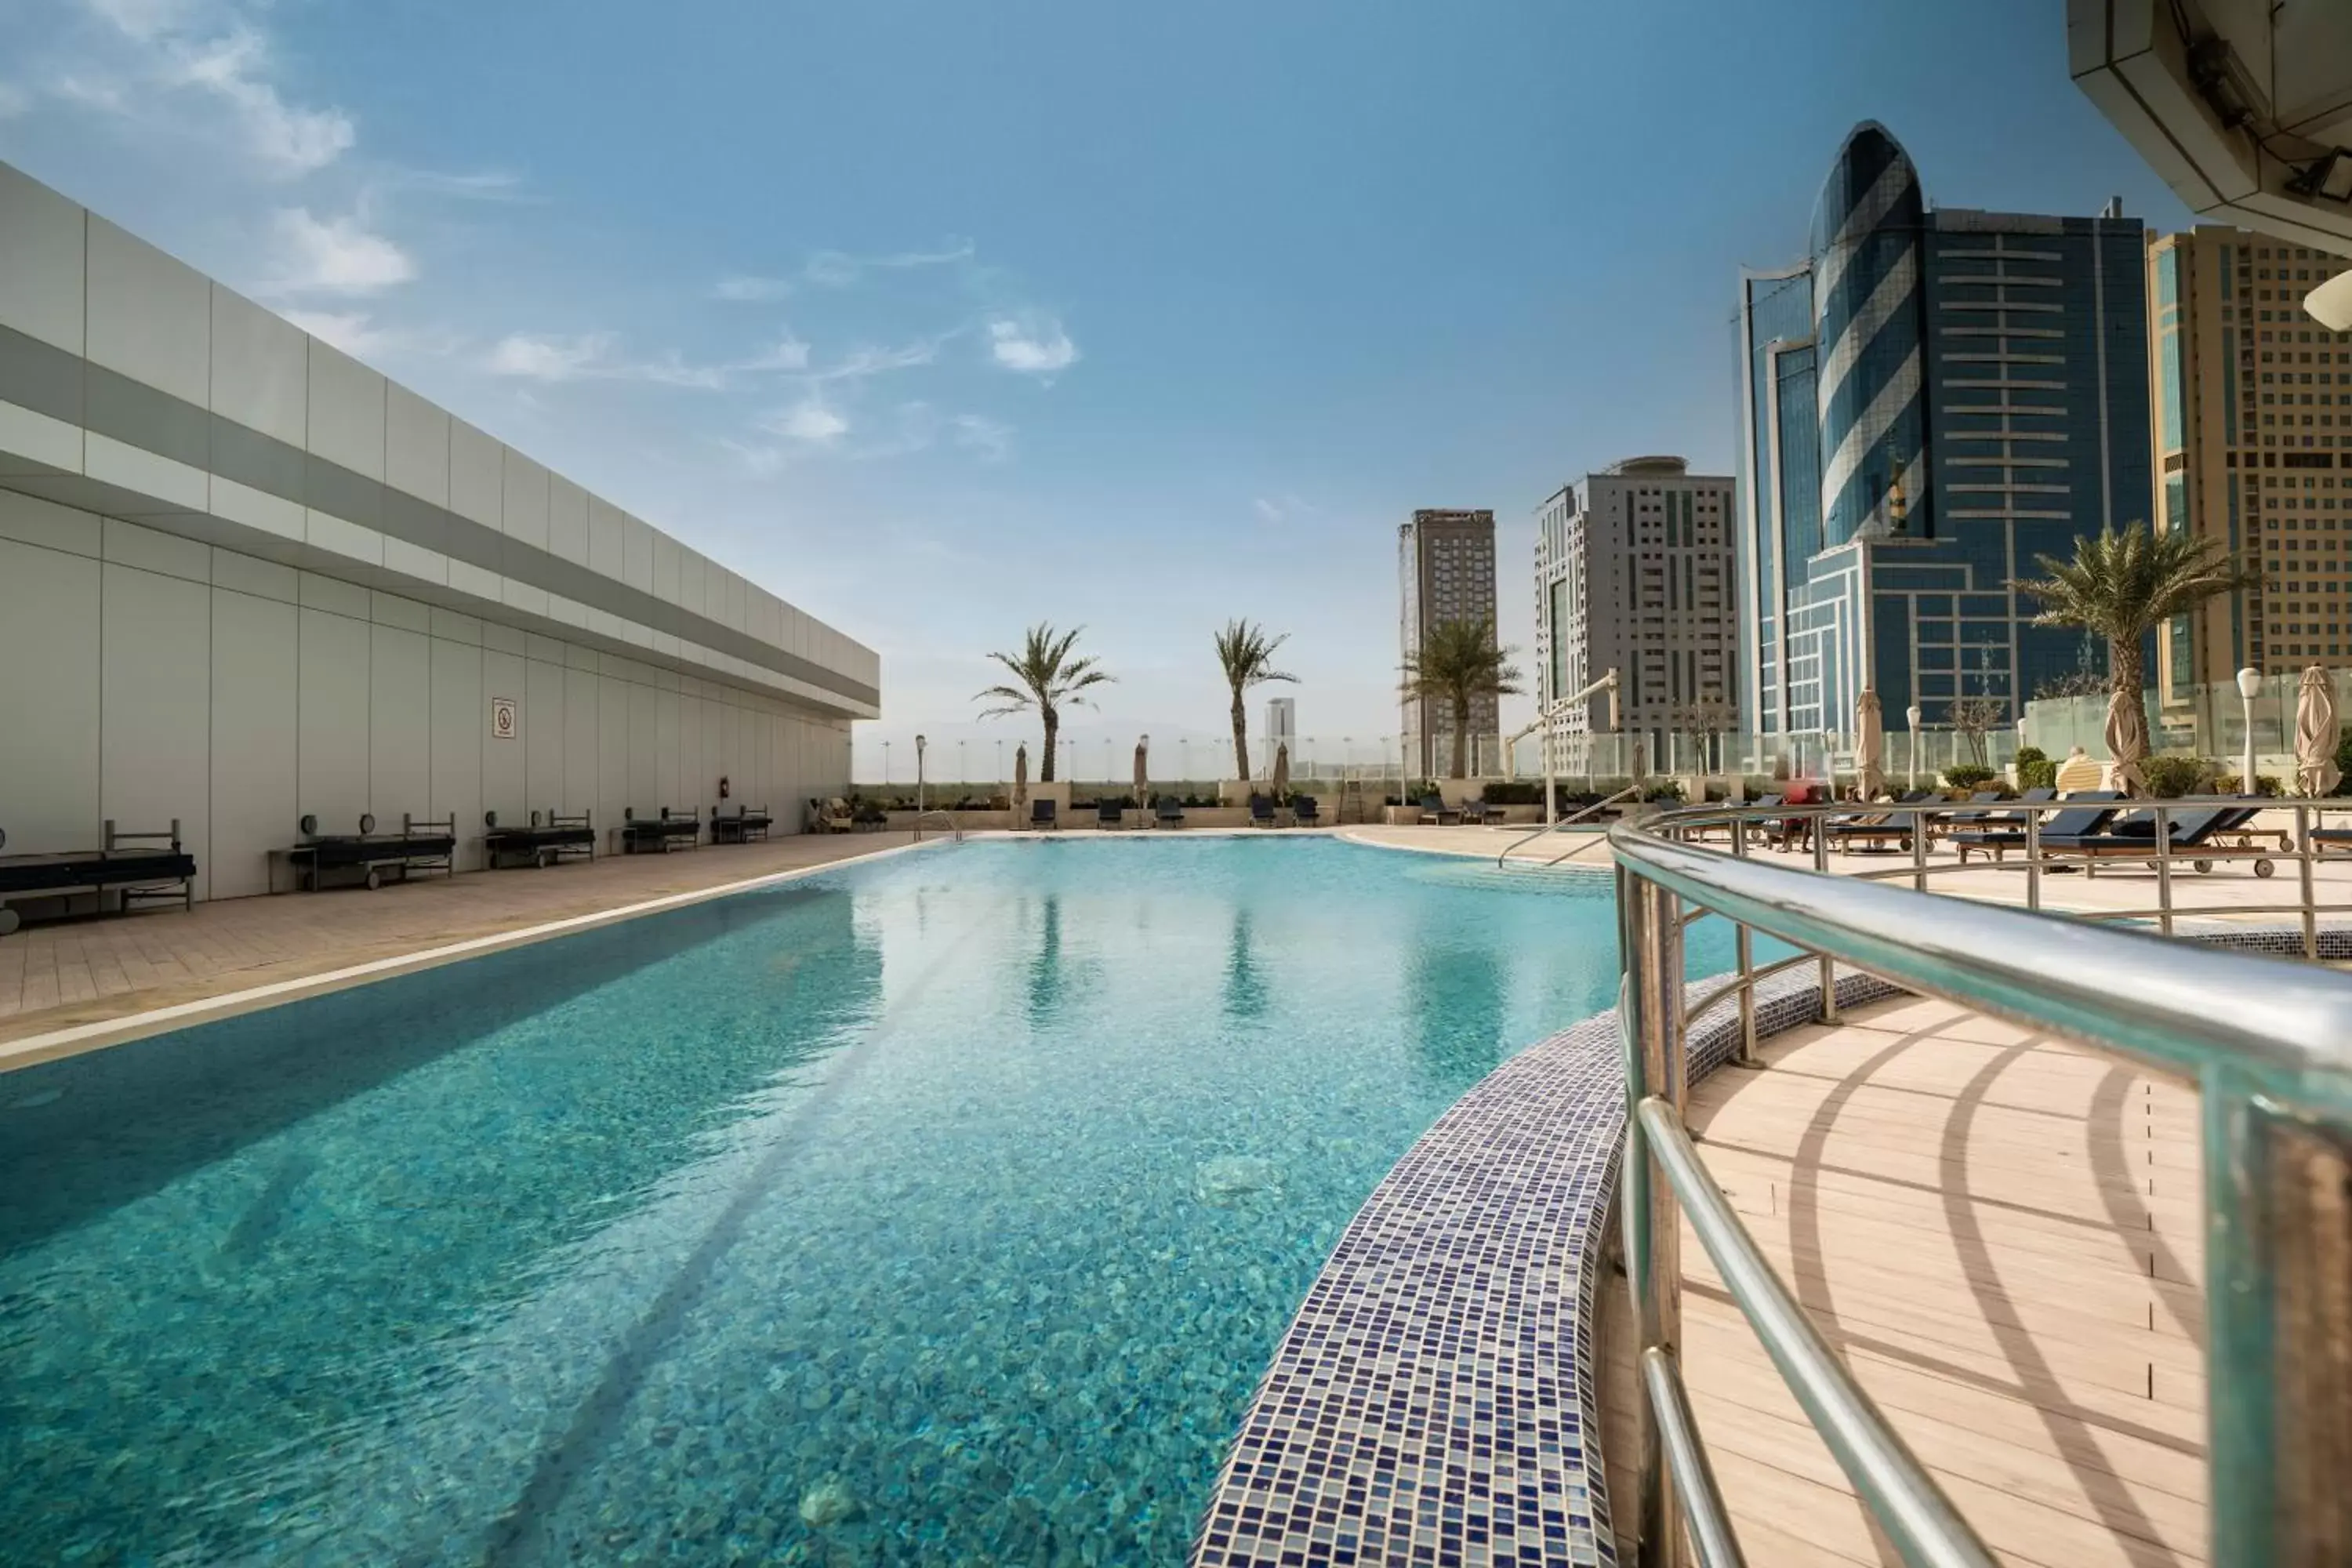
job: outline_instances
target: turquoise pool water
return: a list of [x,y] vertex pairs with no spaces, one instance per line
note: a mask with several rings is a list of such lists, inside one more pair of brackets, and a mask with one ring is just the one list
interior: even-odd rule
[[[1606,881],[1500,879],[1468,863],[1318,840],[1135,840],[946,846],[0,1078],[0,1450],[10,1562],[1176,1563],[1269,1351],[1348,1217],[1415,1135],[1504,1056],[1612,1001],[1615,926]],[[1724,967],[1727,936],[1696,930],[1693,971]]]

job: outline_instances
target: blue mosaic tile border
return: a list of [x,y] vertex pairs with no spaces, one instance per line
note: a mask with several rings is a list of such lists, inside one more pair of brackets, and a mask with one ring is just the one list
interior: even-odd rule
[[[1617,1561],[1601,1459],[1594,1337],[1624,1115],[1621,1045],[1613,1009],[1550,1037],[1498,1068],[1441,1117],[1379,1184],[1341,1237],[1276,1350],[1221,1473],[1191,1552],[1192,1568],[1286,1568],[1384,1564],[1468,1568],[1511,1564],[1613,1568]],[[1801,965],[1756,986],[1757,1035],[1763,1038],[1817,1019],[1819,971]],[[1731,1059],[1739,1040],[1736,998],[1695,1019],[1686,1042],[1694,1081]],[[2299,928],[2217,928],[2180,932],[2186,939],[2296,957],[2303,949]],[[1835,986],[1841,1009],[1903,994],[1877,977],[1841,970]],[[2323,959],[2352,960],[2352,927],[2319,932]]]

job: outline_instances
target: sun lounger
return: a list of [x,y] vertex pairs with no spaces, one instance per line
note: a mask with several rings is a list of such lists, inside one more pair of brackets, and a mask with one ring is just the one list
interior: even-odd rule
[[1293,820],[1295,826],[1319,826],[1319,809],[1317,798],[1311,795],[1300,795],[1295,799],[1293,805]]
[[[2081,792],[2071,798],[2067,807],[2049,816],[2039,830],[2040,842],[2046,847],[2069,840],[2098,836],[2119,808],[2096,803],[2118,801],[2121,797],[2113,791]],[[2007,849],[2027,847],[2030,834],[2022,828],[1978,828],[1953,832],[1947,840],[1958,849],[1961,864],[1966,864],[1971,851],[1990,853],[1998,862]]]
[[1155,822],[1157,826],[1181,828],[1184,826],[1185,817],[1182,806],[1176,797],[1162,795],[1157,800],[1155,810]]
[[1421,825],[1444,825],[1459,819],[1459,813],[1444,805],[1441,795],[1432,793],[1424,795],[1419,800],[1420,815],[1418,820]]
[[766,808],[739,807],[732,815],[721,814],[715,809],[710,824],[712,844],[743,844],[768,839],[773,818]]
[[1041,798],[1033,802],[1030,826],[1033,829],[1051,831],[1058,828],[1055,802],[1049,798]]
[[[97,849],[0,856],[0,899],[55,896],[65,899],[74,892],[91,891],[102,909],[107,890],[116,890],[119,909],[126,913],[141,902],[169,901],[192,909],[195,859],[182,849],[178,818],[163,832],[121,832],[110,818],[103,824],[102,847]],[[0,933],[14,929],[17,920],[13,912],[0,907]]]
[[1275,803],[1271,796],[1253,795],[1249,800],[1250,819],[1253,826],[1271,828],[1276,826]]
[[1104,829],[1116,829],[1123,826],[1125,807],[1123,801],[1104,797],[1097,802],[1097,827]]
[[701,827],[698,807],[679,814],[664,805],[656,818],[636,818],[633,808],[625,808],[625,820],[620,831],[624,853],[666,853],[676,847],[694,848],[699,847]]
[[568,816],[550,810],[544,816],[533,811],[528,826],[499,826],[496,812],[485,813],[485,852],[490,869],[510,865],[547,867],[567,858],[593,858],[596,840],[589,811]]
[[354,873],[352,879],[372,890],[380,888],[387,878],[405,882],[412,871],[451,873],[456,842],[453,820],[419,822],[404,814],[402,830],[396,834],[377,834],[373,815],[362,815],[357,835],[319,834],[315,816],[304,816],[299,825],[304,838],[283,853],[301,889],[318,891],[330,873]]
[[1464,825],[1486,826],[1494,815],[1499,812],[1499,808],[1490,808],[1483,800],[1465,802],[1457,815],[1457,820]]

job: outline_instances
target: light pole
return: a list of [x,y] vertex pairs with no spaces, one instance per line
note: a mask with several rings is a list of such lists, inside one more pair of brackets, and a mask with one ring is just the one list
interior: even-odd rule
[[2252,796],[2257,794],[2255,765],[2255,746],[2253,730],[2253,701],[2261,693],[2263,679],[2256,668],[2242,668],[2236,674],[2236,682],[2241,694],[2244,730],[2241,783],[2242,795]]
[[966,741],[961,738],[957,742],[960,785],[969,784],[966,756]]
[[890,782],[890,771],[889,759],[890,741],[885,740],[882,743],[884,754],[884,771],[882,782],[886,787]]
[[1908,787],[1916,791],[1918,768],[1919,733],[1923,716],[1921,708],[1916,703],[1906,708],[1906,714],[1909,729],[1909,761]]
[[996,782],[1001,788],[1007,781],[1004,770],[1004,742],[1001,736],[996,744],[998,754],[998,778]]
[[914,741],[917,761],[917,810],[919,816],[925,806],[925,795],[924,790],[925,777],[924,762],[927,741],[925,734],[919,732]]

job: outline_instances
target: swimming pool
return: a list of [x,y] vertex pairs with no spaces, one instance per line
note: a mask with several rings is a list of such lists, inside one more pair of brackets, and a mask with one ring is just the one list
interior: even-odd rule
[[[1509,1052],[1612,1001],[1615,925],[1606,879],[1499,877],[1477,863],[1301,839],[1136,839],[945,845],[0,1077],[0,1450],[15,1555],[25,1561],[1176,1563],[1271,1348],[1347,1219],[1418,1132]],[[1693,973],[1726,965],[1727,933],[1693,931]]]

